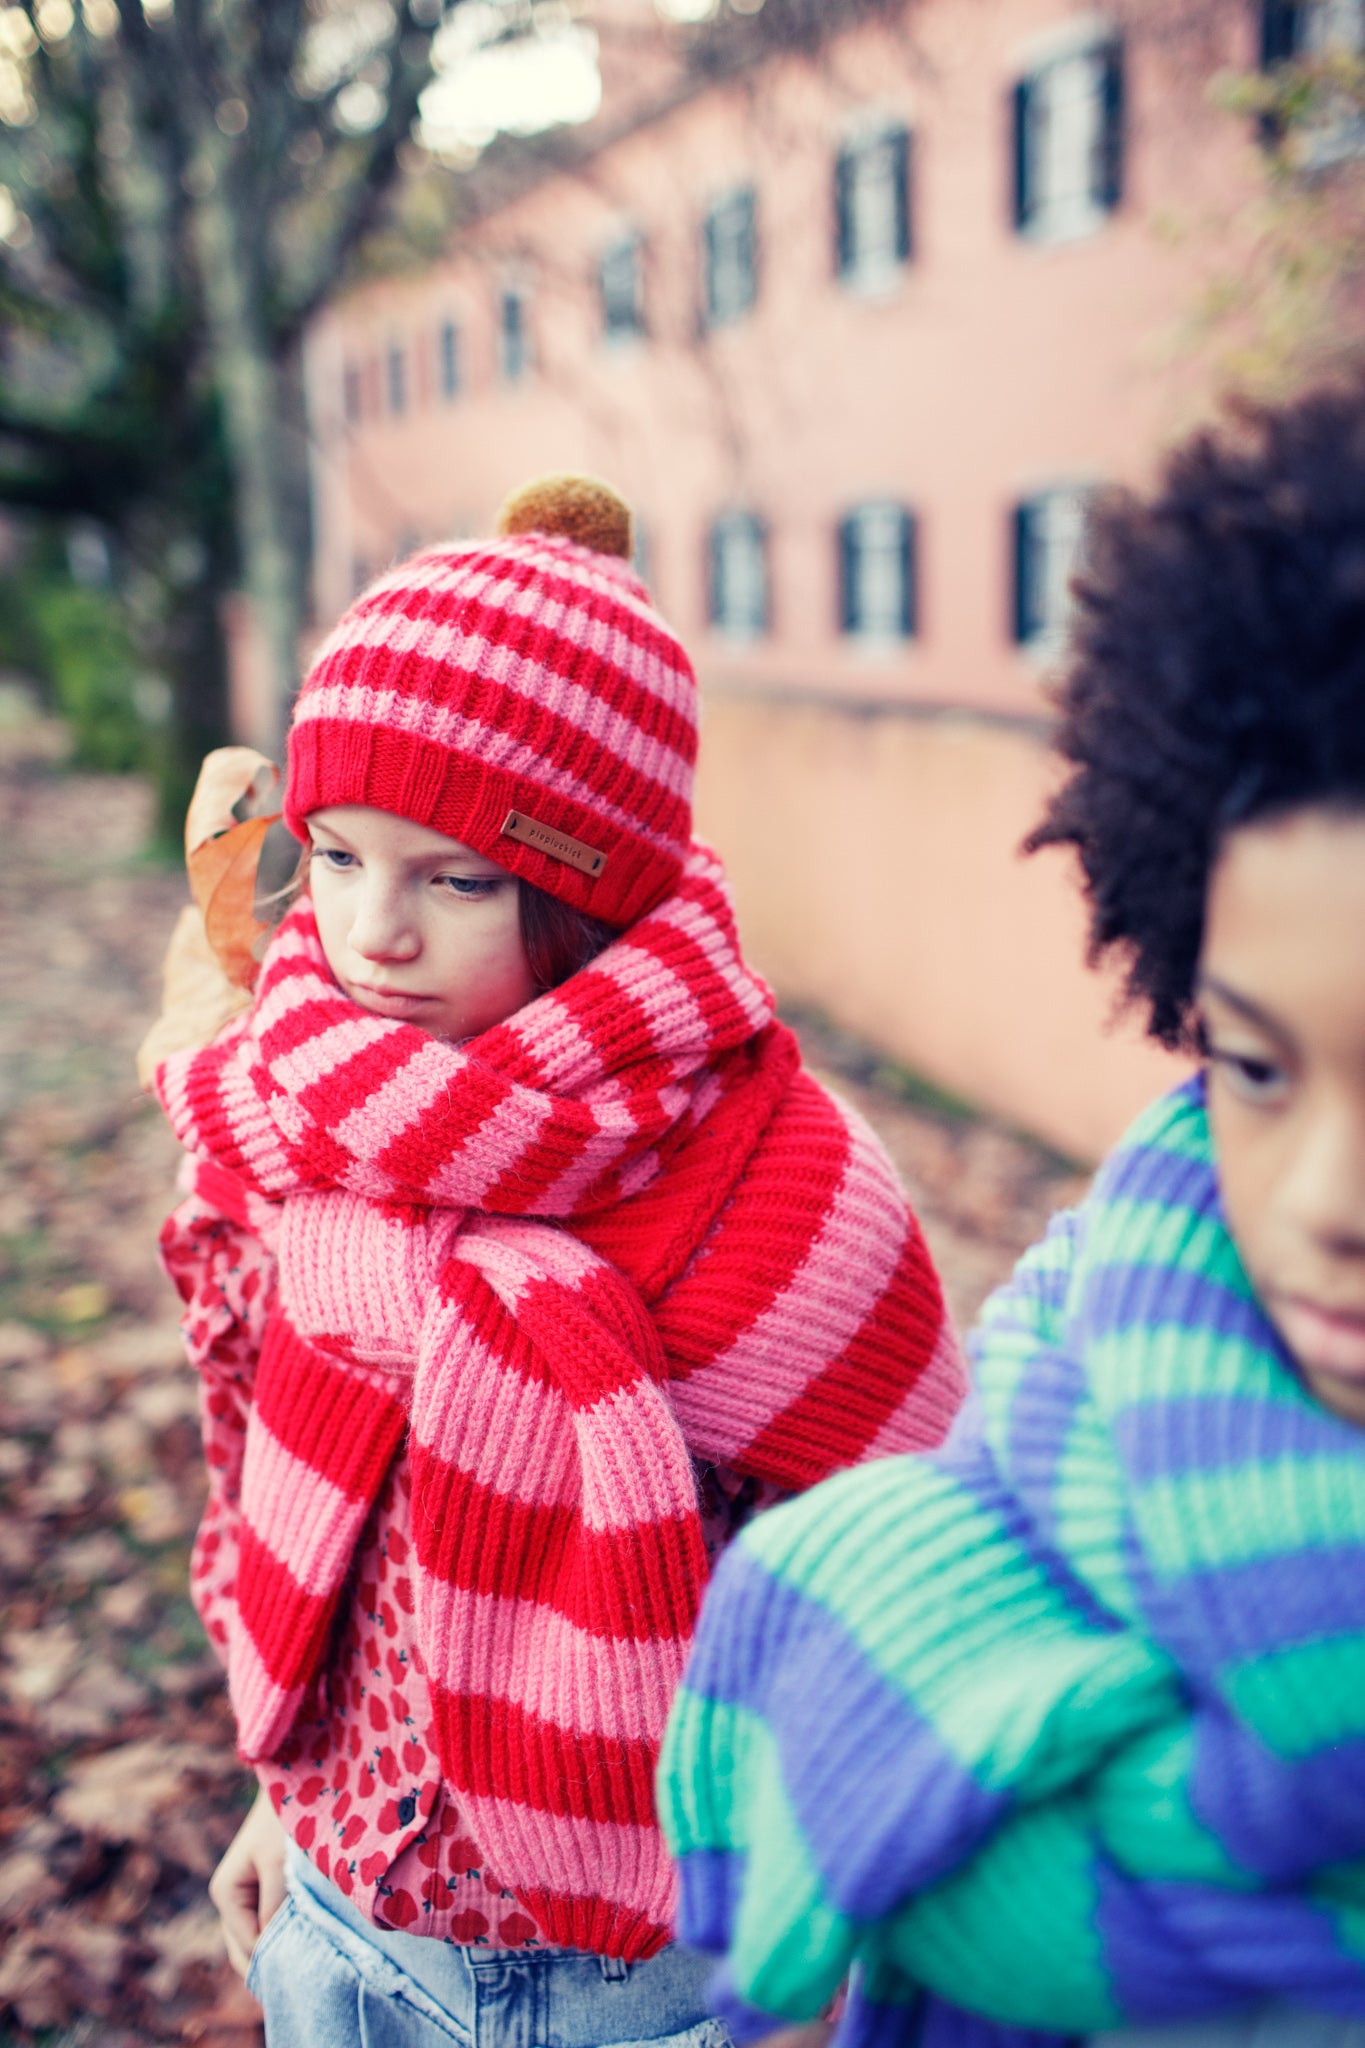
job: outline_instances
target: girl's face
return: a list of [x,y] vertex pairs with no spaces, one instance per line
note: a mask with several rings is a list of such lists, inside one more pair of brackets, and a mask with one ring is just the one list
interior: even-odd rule
[[1230,1228],[1259,1297],[1317,1398],[1341,1415],[1365,1426],[1365,815],[1306,809],[1230,832],[1211,877],[1197,998],[1208,1052],[1208,1094],[1222,1196]]
[[346,805],[319,809],[306,820],[312,845],[309,886],[324,954],[340,986],[362,1009],[417,1025],[440,1039],[461,1040],[478,1035],[522,1008],[537,993],[520,937],[518,881],[490,860],[434,830],[376,808]]

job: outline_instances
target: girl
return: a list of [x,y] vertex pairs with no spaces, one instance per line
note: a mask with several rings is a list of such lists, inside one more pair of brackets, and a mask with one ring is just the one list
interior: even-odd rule
[[155,1086],[187,1154],[188,1191],[161,1240],[202,1382],[211,1493],[194,1554],[194,1598],[226,1665],[242,1755],[256,1767],[262,1794],[213,1883],[231,1954],[264,2006],[270,2044],[534,2039],[549,2048],[717,2034],[701,2003],[700,1960],[669,1947],[674,1887],[653,1807],[653,1762],[713,1549],[762,1503],[875,1452],[937,1442],[959,1399],[960,1368],[935,1275],[887,1160],[867,1130],[802,1072],[794,1042],[740,956],[718,863],[690,837],[696,698],[691,666],[629,569],[630,515],[606,486],[555,478],[512,501],[495,542],[431,550],[391,572],[345,615],[302,686],[290,731],[285,821],[309,849],[308,885],[266,952],[250,1013],[158,1068]]
[[987,1309],[975,1342],[974,1391],[941,1451],[843,1476],[763,1520],[722,1564],[666,1747],[661,1810],[682,1867],[681,1937],[729,1957],[719,2003],[739,2037],[818,2010],[857,1959],[848,2036],[890,2043],[1252,2044],[1259,2048],[1337,2048],[1365,2042],[1365,447],[1365,400],[1321,394],[1279,414],[1249,412],[1177,453],[1152,504],[1121,497],[1098,517],[1063,703],[1061,747],[1073,770],[1031,843],[1075,845],[1086,876],[1094,951],[1121,946],[1155,1037],[1196,1054],[1199,1073],[1149,1110]]

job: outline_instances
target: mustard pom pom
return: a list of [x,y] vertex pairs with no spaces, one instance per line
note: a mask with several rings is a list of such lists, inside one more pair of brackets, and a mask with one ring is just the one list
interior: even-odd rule
[[496,532],[500,537],[535,532],[550,535],[561,535],[599,553],[617,556],[629,562],[633,555],[633,522],[630,507],[608,483],[589,475],[561,471],[534,479],[508,495],[497,517]]

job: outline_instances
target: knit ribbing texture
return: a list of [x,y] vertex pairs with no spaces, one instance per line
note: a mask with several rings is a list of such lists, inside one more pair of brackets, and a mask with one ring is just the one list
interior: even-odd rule
[[[672,892],[688,854],[696,738],[696,684],[687,656],[627,564],[561,536],[532,533],[422,552],[384,575],[349,609],[323,645],[299,693],[289,736],[285,818],[301,839],[308,813],[332,805],[367,805],[406,817],[462,842],[544,890],[610,924],[625,926]],[[605,862],[594,874],[503,831],[512,811],[588,847]]]
[[242,1753],[256,1760],[278,1755],[325,1664],[359,1538],[395,1457],[409,1461],[415,1560],[412,1659],[429,1688],[442,1770],[488,1859],[550,1940],[640,1957],[668,1939],[675,1885],[654,1817],[654,1761],[706,1574],[692,1462],[695,1456],[795,1489],[871,1453],[939,1442],[962,1394],[960,1363],[931,1262],[887,1160],[866,1126],[807,1077],[766,990],[743,966],[715,857],[694,848],[678,890],[575,978],[461,1047],[357,1008],[330,977],[307,901],[292,910],[265,957],[254,1007],[204,1052],[179,1055],[160,1068],[157,1089],[192,1162],[193,1200],[269,1232],[279,1266],[245,1429],[240,1511],[230,1532],[238,1569],[213,1574]]
[[660,1796],[665,1833],[682,1862],[680,1936],[725,1957],[717,2006],[741,2040],[820,2010],[855,1961],[861,1966],[840,2040],[865,2048],[1025,2048],[1128,2023],[1162,2024],[1278,1999],[1307,2010],[1365,2016],[1365,1436],[1311,1399],[1254,1296],[1222,1217],[1201,1082],[1193,1081],[1147,1111],[1109,1161],[1080,1210],[1059,1220],[988,1306],[975,1347],[974,1391],[940,1450],[841,1475],[746,1530],[721,1562],[665,1743]]

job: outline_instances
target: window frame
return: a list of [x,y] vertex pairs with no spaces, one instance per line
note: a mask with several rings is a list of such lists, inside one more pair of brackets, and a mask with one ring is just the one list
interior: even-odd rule
[[[1260,0],[1260,63],[1262,69],[1319,53],[1322,47],[1308,31],[1332,0]],[[1359,9],[1353,54],[1365,55],[1365,9]],[[1324,46],[1329,49],[1336,45],[1330,39]]]
[[[645,313],[644,237],[640,229],[632,228],[620,234],[602,249],[597,260],[597,290],[603,342],[612,347],[624,347],[645,339],[648,331]],[[632,289],[629,295],[629,319],[618,322],[613,319],[613,299],[608,280],[608,268],[613,262],[628,258],[631,266]]]
[[[838,523],[836,534],[838,570],[838,614],[840,633],[846,640],[871,650],[901,651],[918,637],[920,628],[919,551],[919,521],[914,508],[900,500],[876,497],[851,506]],[[899,584],[896,607],[897,624],[893,627],[871,622],[863,615],[867,592],[862,586],[869,548],[868,529],[874,520],[885,521],[890,514],[898,528],[893,546],[898,556]]]
[[[711,201],[702,220],[702,325],[707,332],[739,323],[756,308],[759,291],[758,193],[752,181],[733,186]],[[744,281],[737,297],[723,303],[717,287],[722,274],[718,234],[727,214],[743,216],[736,242],[744,251],[742,266]]]
[[[1046,483],[1017,498],[1010,508],[1010,636],[1016,648],[1036,660],[1050,661],[1060,652],[1069,631],[1073,609],[1069,588],[1083,560],[1086,522],[1099,487],[1093,480],[1070,478]],[[1078,528],[1065,574],[1061,608],[1058,616],[1048,617],[1039,595],[1053,584],[1051,576],[1037,567],[1039,541],[1030,530],[1045,510],[1068,503],[1077,514]]]
[[[709,630],[736,646],[752,646],[769,637],[772,631],[772,582],[769,525],[762,515],[749,507],[734,507],[716,514],[711,521],[706,535],[706,613]],[[759,567],[759,604],[756,612],[743,621],[726,615],[726,569],[724,558],[728,538],[742,532],[746,534]]]
[[[858,293],[884,290],[899,280],[914,259],[914,132],[906,120],[890,119],[847,138],[836,153],[834,167],[834,254],[836,278],[844,288]],[[872,255],[857,246],[856,185],[860,166],[888,147],[891,153],[891,254]]]
[[453,404],[463,395],[465,384],[465,342],[463,321],[452,313],[445,313],[438,322],[435,333],[435,394],[442,404]]
[[[496,355],[499,384],[509,388],[524,383],[535,368],[535,354],[532,341],[530,314],[530,287],[521,279],[502,282],[498,290],[496,320]],[[514,305],[518,308],[516,362],[512,358],[507,317],[508,309]]]
[[[1260,11],[1260,64],[1263,71],[1321,57],[1342,46],[1351,57],[1365,57],[1365,6],[1355,0],[1356,23],[1344,46],[1330,35],[1321,41],[1311,32],[1314,21],[1333,0],[1262,0]],[[1327,103],[1305,125],[1296,140],[1295,161],[1300,171],[1320,171],[1365,153],[1365,113],[1343,94],[1334,105]],[[1284,141],[1284,131],[1277,117],[1269,114],[1262,121],[1262,139],[1270,145]]]
[[[1010,98],[1012,173],[1011,214],[1015,236],[1034,243],[1055,244],[1085,238],[1099,231],[1123,203],[1128,142],[1125,38],[1116,27],[1098,25],[1082,38],[1037,59],[1015,79]],[[1038,112],[1044,83],[1069,67],[1085,62],[1097,67],[1096,122],[1084,194],[1040,196],[1040,167],[1036,160]]]
[[394,337],[386,343],[384,351],[384,408],[388,417],[395,419],[404,417],[410,409],[410,377],[407,344],[400,338]]

